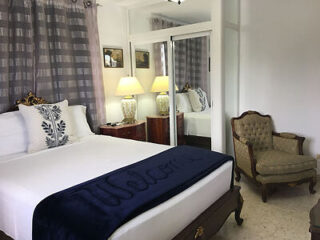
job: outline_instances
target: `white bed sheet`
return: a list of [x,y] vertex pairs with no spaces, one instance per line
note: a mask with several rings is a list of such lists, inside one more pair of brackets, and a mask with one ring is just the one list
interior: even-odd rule
[[[169,146],[146,143],[103,136],[89,136],[76,143],[58,148],[47,150],[32,154],[27,154],[0,160],[0,229],[16,240],[32,240],[32,218],[35,207],[41,200],[54,193],[114,170],[141,160],[170,148]],[[171,239],[189,223],[229,189],[231,179],[232,163],[228,162],[212,173],[185,191],[170,199],[164,203],[142,214],[120,227],[109,239],[113,240],[154,239]]]
[[211,137],[211,109],[210,109],[200,112],[196,112],[184,113],[184,129],[185,135],[190,135],[204,137]]

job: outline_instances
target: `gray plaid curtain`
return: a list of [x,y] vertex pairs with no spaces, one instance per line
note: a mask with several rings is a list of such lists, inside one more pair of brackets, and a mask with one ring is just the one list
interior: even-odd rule
[[87,106],[90,125],[96,130],[100,122],[97,113],[96,101],[93,80],[92,67],[85,10],[82,0],[74,3],[70,0],[0,0],[0,36],[1,40],[0,69],[1,73],[0,78],[1,89],[0,94],[0,112],[4,112],[14,105],[16,100],[22,97],[30,90],[35,92],[39,96],[43,97],[51,103],[68,99],[70,105],[81,104]]
[[32,10],[30,1],[16,0],[17,1],[0,0],[0,113],[5,112],[12,108],[16,100],[21,98],[26,95],[29,90],[34,90],[34,46]]
[[[168,55],[167,42],[162,42],[164,43],[157,43],[153,44],[154,52],[155,70],[156,76],[168,75]],[[151,21],[152,29],[153,31],[158,30],[175,27],[176,27],[181,25],[159,18],[153,18]],[[162,46],[164,49],[164,55],[165,61],[162,61],[162,57],[161,50]],[[164,66],[163,66],[165,63],[165,69]],[[166,70],[164,72],[163,68],[164,69]]]
[[[209,56],[208,41],[208,37],[201,37],[197,38],[175,41],[175,75],[176,83],[179,89],[182,89],[187,82],[194,88],[200,87],[206,92],[208,96],[208,100],[210,101],[210,81],[208,80]],[[163,75],[163,62],[161,59],[161,45],[163,45],[165,49],[166,58],[167,60],[167,43],[155,43],[154,46],[155,70],[157,75]],[[181,25],[164,19],[158,18],[152,18],[152,29],[157,30],[174,27],[181,26]],[[168,68],[166,60],[165,62],[166,66],[165,67],[167,73]]]
[[86,14],[86,23],[88,31],[89,49],[91,54],[92,72],[92,77],[94,90],[94,94],[96,101],[97,116],[99,125],[107,123],[106,122],[105,96],[103,81],[102,65],[101,56],[100,41],[98,27],[97,11],[97,7],[96,0],[91,0],[92,6],[87,8],[85,12]]
[[200,38],[195,38],[183,40],[175,41],[175,77],[177,86],[181,89],[188,83],[194,88],[200,87],[202,89],[207,93],[208,99],[210,102],[210,82],[208,78],[209,60],[208,37],[198,37]]

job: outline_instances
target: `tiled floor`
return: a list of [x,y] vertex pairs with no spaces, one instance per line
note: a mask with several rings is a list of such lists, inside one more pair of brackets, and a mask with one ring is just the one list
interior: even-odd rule
[[309,231],[309,213],[312,207],[316,204],[320,197],[320,184],[316,185],[315,189],[317,193],[313,195],[309,195],[308,184],[304,184],[294,187],[281,186],[269,197],[267,203],[262,202],[259,188],[250,182],[243,176],[240,182],[235,184],[241,186],[241,193],[244,199],[244,204],[242,212],[242,217],[244,220],[243,225],[239,228],[234,219],[234,213],[230,216],[224,225],[212,240],[307,240],[311,239]]

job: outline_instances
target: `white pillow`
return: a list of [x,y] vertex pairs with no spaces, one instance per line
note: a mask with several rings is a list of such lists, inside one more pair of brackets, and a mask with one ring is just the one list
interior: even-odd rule
[[68,111],[69,109],[70,121],[73,127],[74,135],[77,138],[81,138],[90,135],[94,135],[94,134],[91,130],[88,124],[86,116],[86,106],[78,105],[74,105],[76,106],[69,106]]
[[68,108],[68,102],[69,101],[65,100],[59,103],[53,104],[44,104],[33,106],[25,106],[21,104],[19,105],[19,109],[25,121],[27,129],[28,135],[28,153],[34,152],[45,149],[61,146],[68,144],[72,142],[74,138],[73,137],[72,125],[70,121],[69,113]]
[[178,93],[177,95],[176,93],[176,98],[177,110],[180,112],[188,113],[193,111],[192,108],[188,95],[188,93]]
[[19,111],[14,111],[16,112],[11,112],[0,114],[0,157],[2,156],[19,153],[26,152],[27,150],[27,132],[23,117]]
[[203,110],[209,109],[209,106],[206,94],[201,88],[197,88],[199,89],[192,90],[188,90],[188,94],[189,98],[193,111],[198,112],[205,111]]

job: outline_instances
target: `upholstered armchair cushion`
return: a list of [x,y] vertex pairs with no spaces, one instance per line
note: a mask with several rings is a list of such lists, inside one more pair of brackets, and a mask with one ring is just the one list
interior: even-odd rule
[[253,145],[253,151],[264,151],[269,150],[273,148],[272,135],[272,123],[271,118],[267,117],[260,116],[257,114],[249,114],[242,118],[243,119],[238,119],[234,121],[234,129],[237,134],[241,137],[248,139],[249,143]]
[[257,162],[256,166],[256,170],[259,174],[266,175],[287,174],[292,173],[296,173],[315,168],[318,166],[316,160],[309,156],[299,155],[287,153],[282,151],[272,150],[266,151],[257,151],[253,153]]
[[316,181],[316,170],[314,169],[309,169],[311,170],[302,171],[304,172],[286,174],[272,175],[257,175],[256,180],[262,184],[275,183],[281,183],[296,182],[302,179],[307,179],[312,178],[315,183]]
[[282,151],[289,153],[298,155],[299,153],[299,142],[296,138],[295,140],[296,135],[293,134],[283,133],[279,135],[281,136],[273,136],[273,146],[275,150]]

